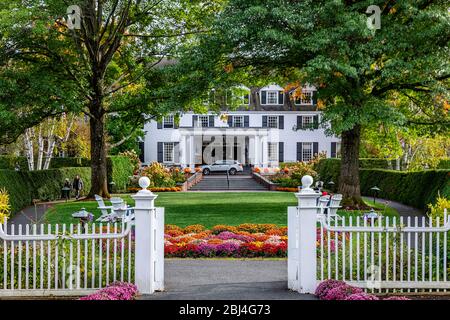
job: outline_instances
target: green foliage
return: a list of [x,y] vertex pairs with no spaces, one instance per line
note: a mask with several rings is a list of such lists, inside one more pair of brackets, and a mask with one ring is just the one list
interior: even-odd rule
[[22,157],[6,155],[0,155],[0,169],[6,169],[13,170],[15,169],[17,164],[19,165],[21,170],[28,170],[28,165],[26,157]]
[[[425,209],[427,204],[435,202],[439,191],[442,197],[450,198],[450,176],[448,170],[427,170],[414,172],[389,170],[383,169],[375,169],[375,165],[384,163],[367,159],[360,162],[367,167],[360,167],[360,174],[361,192],[365,195],[372,196],[374,192],[369,189],[374,186],[378,186],[381,190],[378,195],[379,197],[400,202],[418,208]],[[315,169],[318,173],[320,179],[325,182],[325,187],[331,189],[327,183],[332,180],[337,185],[339,179],[340,167],[340,159],[324,159],[317,164]],[[374,165],[372,168],[367,165]]]
[[50,168],[75,167],[89,167],[90,165],[90,160],[86,158],[81,158],[63,157],[61,158],[52,158],[50,165]]
[[425,209],[429,203],[435,203],[439,193],[443,198],[450,198],[450,170],[429,170],[413,172],[407,172],[378,169],[360,169],[361,190],[364,195],[373,195],[373,191],[369,190],[372,186],[378,186],[381,190],[378,194],[379,197],[400,202],[418,208]]
[[176,168],[169,169],[160,163],[156,162],[152,162],[143,172],[142,174],[150,179],[150,186],[159,188],[164,187],[175,187],[179,183],[186,181],[185,175],[183,173],[180,169]]
[[80,168],[65,168],[36,171],[26,171],[0,170],[0,188],[5,188],[8,192],[10,196],[11,210],[14,213],[31,204],[33,199],[48,201],[56,200],[61,198],[61,189],[67,177],[71,182],[76,175],[80,175],[84,183],[84,187],[82,195],[89,191],[91,174],[90,168],[78,167]]
[[113,192],[122,192],[126,191],[129,180],[131,176],[133,176],[134,171],[134,167],[129,158],[124,156],[109,156],[107,159],[107,170],[108,180],[107,178],[108,183],[114,182]]
[[450,159],[445,159],[440,161],[437,167],[437,169],[450,169]]
[[133,170],[135,174],[138,170],[139,170],[141,162],[139,158],[139,156],[134,149],[133,150],[129,150],[119,153],[119,156],[123,156],[129,158],[132,165],[133,165]]
[[434,204],[432,203],[428,204],[429,214],[430,217],[435,218],[440,218],[440,221],[443,221],[445,224],[444,210],[447,209],[447,213],[450,214],[450,197],[442,197],[439,193],[435,203]]

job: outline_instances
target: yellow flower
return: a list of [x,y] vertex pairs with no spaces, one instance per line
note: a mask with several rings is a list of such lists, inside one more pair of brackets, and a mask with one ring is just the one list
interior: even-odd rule
[[0,223],[4,223],[5,218],[8,218],[9,216],[10,209],[9,200],[9,196],[8,192],[4,189],[1,189],[0,192]]

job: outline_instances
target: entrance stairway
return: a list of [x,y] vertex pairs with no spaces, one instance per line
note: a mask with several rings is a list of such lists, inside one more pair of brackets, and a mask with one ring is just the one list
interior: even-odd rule
[[249,175],[241,175],[229,176],[229,185],[228,187],[227,176],[223,174],[219,175],[203,176],[203,179],[197,184],[190,189],[190,191],[242,191],[267,191],[267,188],[258,183]]

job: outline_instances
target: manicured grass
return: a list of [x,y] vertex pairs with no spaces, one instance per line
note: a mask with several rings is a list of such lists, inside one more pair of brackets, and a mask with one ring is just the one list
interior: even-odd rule
[[[283,192],[189,192],[185,193],[177,192],[175,193],[159,193],[156,202],[156,206],[165,208],[165,223],[177,225],[183,227],[194,224],[201,224],[208,228],[221,224],[230,225],[238,225],[244,223],[271,223],[283,226],[287,224],[287,206],[297,206],[297,200],[293,193]],[[77,219],[72,218],[71,214],[83,208],[99,217],[101,212],[97,209],[97,203],[92,201],[72,202],[58,204],[47,212],[44,218],[45,223],[77,223]],[[121,196],[129,205],[134,205],[133,199],[128,195]],[[396,214],[395,211],[388,214]]]

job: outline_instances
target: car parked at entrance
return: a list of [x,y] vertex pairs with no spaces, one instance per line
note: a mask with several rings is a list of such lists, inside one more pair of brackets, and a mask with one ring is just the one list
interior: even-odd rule
[[235,175],[238,172],[242,172],[243,170],[243,166],[236,160],[217,160],[216,162],[210,165],[206,165],[202,167],[202,170],[204,175],[208,175],[212,172],[227,172],[231,175]]

